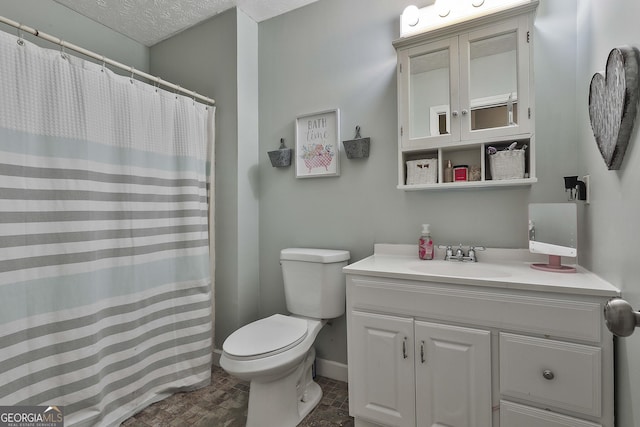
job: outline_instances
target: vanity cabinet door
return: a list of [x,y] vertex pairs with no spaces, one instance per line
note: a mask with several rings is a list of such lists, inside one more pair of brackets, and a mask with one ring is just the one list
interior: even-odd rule
[[416,351],[416,414],[418,426],[447,426],[492,427],[491,349],[490,331],[419,321],[415,321]]
[[413,319],[400,317],[353,311],[351,315],[350,340],[352,340],[349,369],[353,371],[351,387],[353,387],[353,402],[352,407],[353,415],[387,426],[415,426],[415,383],[414,368]]

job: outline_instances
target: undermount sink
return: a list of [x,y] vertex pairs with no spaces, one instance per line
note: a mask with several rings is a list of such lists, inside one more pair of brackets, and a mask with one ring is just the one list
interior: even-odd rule
[[409,269],[420,273],[433,275],[470,278],[486,278],[507,277],[512,274],[492,265],[484,265],[480,263],[474,262],[446,261],[440,260],[430,260],[428,261],[419,261],[413,262],[409,265]]

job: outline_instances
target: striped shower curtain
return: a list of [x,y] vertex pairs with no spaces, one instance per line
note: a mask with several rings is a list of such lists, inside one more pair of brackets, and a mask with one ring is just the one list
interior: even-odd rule
[[210,174],[214,132],[214,108],[114,73],[100,65],[73,57],[55,49],[44,49],[0,30],[0,406],[59,405],[65,411],[65,426],[114,426],[147,405],[178,391],[198,388],[210,382],[212,331],[209,216],[213,187]]

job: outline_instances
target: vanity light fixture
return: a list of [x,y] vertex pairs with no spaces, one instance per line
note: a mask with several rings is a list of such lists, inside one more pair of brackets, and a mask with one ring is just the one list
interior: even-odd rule
[[439,17],[443,18],[447,16],[448,16],[451,11],[450,1],[448,0],[436,0],[434,4],[434,6]]
[[466,21],[475,18],[510,9],[517,6],[526,4],[539,0],[436,0],[433,4],[419,9],[415,5],[411,5],[405,8],[401,16],[400,34],[402,38],[422,33],[437,28],[445,27],[449,25]]
[[418,7],[414,5],[410,5],[405,8],[402,15],[405,23],[410,27],[414,27],[418,24],[419,20],[419,11]]

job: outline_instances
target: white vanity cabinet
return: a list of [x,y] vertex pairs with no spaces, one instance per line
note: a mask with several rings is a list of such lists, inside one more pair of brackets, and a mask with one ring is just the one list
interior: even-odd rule
[[450,426],[491,427],[491,416],[490,331],[420,321],[408,318],[356,311],[352,311],[351,318],[353,360],[360,361],[353,366],[353,404],[354,412],[386,425],[401,426],[430,426],[445,425]]
[[[587,272],[568,275],[533,270],[525,263],[513,263],[509,268],[500,266],[502,276],[498,278],[448,277],[417,273],[415,267],[445,261],[418,261],[408,257],[384,257],[375,255],[345,268],[347,288],[347,317],[350,414],[355,417],[356,426],[543,427],[614,427],[613,338],[605,326],[602,314],[603,304],[619,291]],[[487,275],[494,267],[486,264],[477,269]],[[521,270],[524,280],[516,277]]]
[[[534,150],[533,81],[532,42],[533,20],[537,1],[524,2],[517,7],[494,15],[488,15],[394,41],[398,59],[397,77],[398,81],[399,161],[398,187],[406,190],[474,186],[518,185],[535,183]],[[496,179],[492,176],[486,150],[490,145],[502,150],[516,140],[520,149],[525,144],[525,173],[518,179]],[[448,161],[481,169],[476,181],[444,183],[443,171]],[[438,172],[426,182],[409,180],[411,173],[407,162],[433,158]]]

